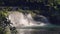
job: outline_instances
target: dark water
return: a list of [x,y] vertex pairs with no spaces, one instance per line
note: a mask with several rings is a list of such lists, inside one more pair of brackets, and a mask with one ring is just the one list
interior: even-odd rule
[[60,32],[60,31],[50,31],[43,29],[19,29],[18,28],[19,32],[18,34],[59,34]]
[[60,26],[50,25],[49,26],[39,27],[30,27],[29,29],[29,27],[17,29],[18,30],[18,34],[60,34]]

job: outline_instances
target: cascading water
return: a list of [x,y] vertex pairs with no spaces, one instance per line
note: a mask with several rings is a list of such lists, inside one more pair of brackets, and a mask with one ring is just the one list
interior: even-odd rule
[[[32,18],[31,14],[28,14],[24,15],[23,13],[17,12],[10,12],[9,16],[9,20],[10,19],[12,24],[11,25],[12,27],[16,27],[18,32],[17,34],[27,34],[31,34],[30,30],[31,31],[35,29],[19,29],[21,30],[17,29],[23,27],[27,27],[38,26],[43,26],[47,25],[47,23],[39,22],[41,21],[36,21]],[[48,22],[47,18],[43,16],[39,16],[42,17],[44,18],[42,19],[45,19],[46,22]],[[43,21],[44,20],[42,20],[42,21]],[[29,33],[27,33],[27,32],[28,32]]]

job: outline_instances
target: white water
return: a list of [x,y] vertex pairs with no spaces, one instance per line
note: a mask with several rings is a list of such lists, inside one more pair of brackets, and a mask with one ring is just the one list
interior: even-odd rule
[[[44,26],[49,24],[38,21],[40,22],[38,22],[33,19],[31,15],[32,14],[28,14],[24,15],[23,13],[15,12],[11,12],[10,16],[9,14],[9,19],[10,19],[12,24],[10,25],[13,27],[19,28],[21,27],[25,27],[29,26],[27,27],[32,26]],[[27,31],[28,30],[26,29],[23,30],[19,29],[21,30],[17,29],[18,30],[18,34],[26,34],[24,33],[29,34],[27,33],[25,32],[29,32],[28,31],[30,32],[30,30],[32,29],[30,29]],[[46,17],[42,16],[39,16],[44,18],[42,19],[46,19],[44,20],[48,22]],[[32,33],[28,33],[30,34]],[[40,24],[37,24],[38,23]]]

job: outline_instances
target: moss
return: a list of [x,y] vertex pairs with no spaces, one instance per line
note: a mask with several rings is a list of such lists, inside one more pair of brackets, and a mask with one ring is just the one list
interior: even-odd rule
[[10,29],[7,25],[5,29],[5,34],[11,34],[11,33]]

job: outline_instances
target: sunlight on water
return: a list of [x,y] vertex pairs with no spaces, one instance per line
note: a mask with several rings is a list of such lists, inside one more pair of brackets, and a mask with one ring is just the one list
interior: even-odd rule
[[16,29],[18,30],[18,34],[32,34],[32,32],[30,32],[35,30],[33,29]]
[[[12,21],[10,22],[14,24],[12,25],[16,27],[23,26],[21,27],[26,26],[45,26],[46,24],[42,22],[40,22],[34,21],[31,15],[32,14],[23,15],[25,14],[17,12],[13,12],[9,15],[9,19]],[[46,19],[46,18],[45,17],[45,19]],[[40,24],[37,24],[38,23]]]
[[[25,16],[23,13],[17,12],[10,12],[9,16],[9,20],[10,19],[12,24],[11,25],[12,27],[16,27],[18,32],[18,34],[31,34],[30,31],[34,31],[31,29],[23,29],[22,30],[20,29],[19,31],[18,27],[23,27],[36,26],[44,26],[49,24],[38,21],[35,21],[32,17],[30,13],[29,14],[25,14]],[[41,20],[44,21],[43,19],[45,19],[46,22],[49,22],[46,20],[48,19],[43,16],[39,16],[44,18]],[[38,25],[38,23],[39,23],[39,24]],[[28,32],[29,33],[27,33],[27,32]]]

